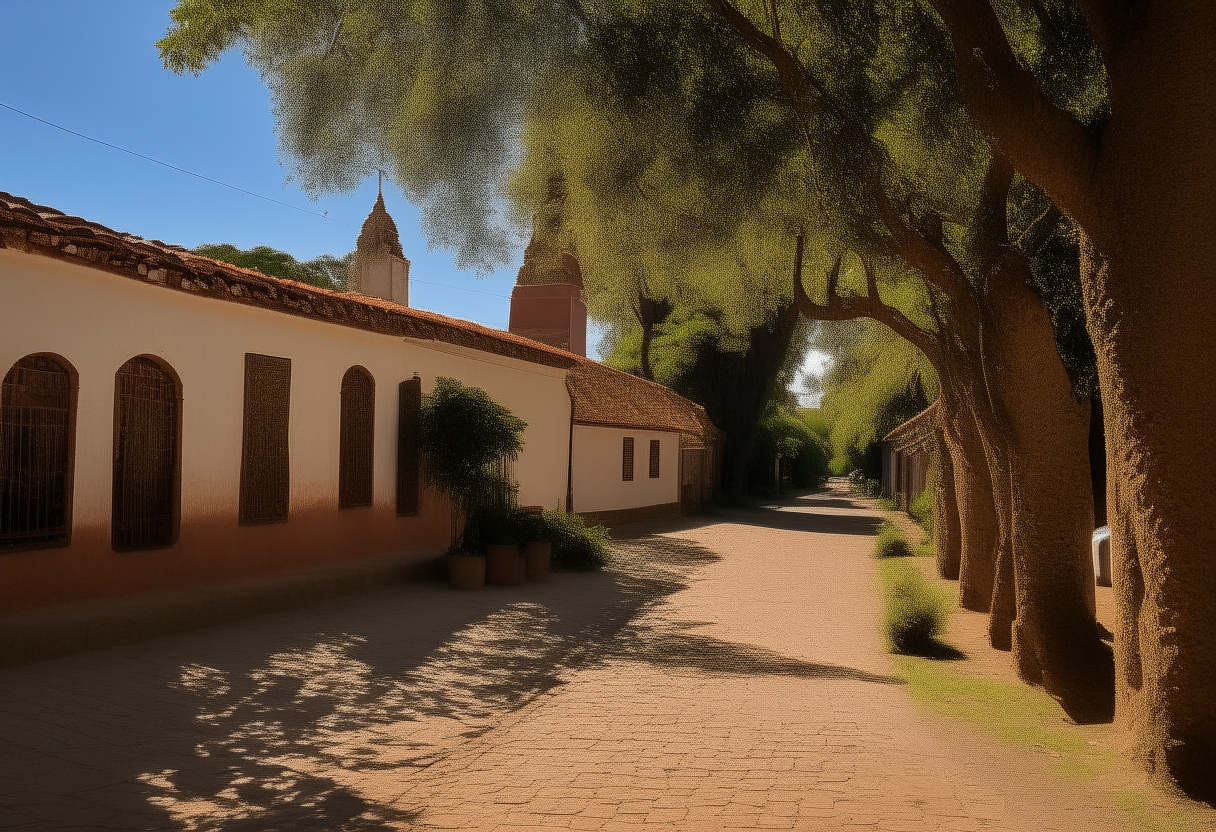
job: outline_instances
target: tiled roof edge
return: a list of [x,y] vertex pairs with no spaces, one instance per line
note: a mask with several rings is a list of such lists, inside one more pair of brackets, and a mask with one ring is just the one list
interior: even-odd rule
[[86,266],[177,291],[393,336],[442,341],[543,365],[568,369],[576,366],[578,359],[569,353],[508,333],[433,313],[410,309],[382,299],[349,295],[273,277],[189,252],[186,248],[148,240],[103,226],[0,191],[0,247],[8,248]]

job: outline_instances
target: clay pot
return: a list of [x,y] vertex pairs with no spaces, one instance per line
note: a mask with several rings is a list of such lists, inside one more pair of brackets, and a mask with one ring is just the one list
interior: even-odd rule
[[518,546],[513,544],[495,544],[487,547],[486,562],[486,582],[490,584],[511,585],[522,583],[523,577],[522,560]]
[[524,558],[526,562],[526,578],[531,581],[546,581],[550,565],[552,546],[551,542],[528,542],[524,548]]
[[447,565],[449,585],[452,589],[467,590],[473,590],[482,589],[486,582],[487,563],[486,558],[474,555],[456,554],[448,554],[447,559]]

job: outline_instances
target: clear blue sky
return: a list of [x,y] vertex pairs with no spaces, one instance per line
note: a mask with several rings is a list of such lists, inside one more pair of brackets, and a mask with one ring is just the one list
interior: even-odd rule
[[[325,252],[340,256],[353,248],[358,229],[374,202],[377,183],[372,175],[356,193],[325,196],[314,202],[289,179],[290,170],[280,164],[268,91],[236,51],[199,77],[175,75],[163,69],[154,44],[167,29],[173,0],[63,0],[54,3],[0,0],[0,102],[74,131],[327,217],[318,217],[237,192],[85,140],[0,108],[0,190],[139,236],[190,247],[209,242],[227,242],[243,248],[266,244],[304,260]],[[405,254],[411,261],[411,301],[414,306],[506,329],[510,291],[522,256],[523,240],[512,263],[484,279],[455,270],[449,251],[429,251],[419,229],[417,210],[386,182],[385,202],[399,229]],[[587,341],[592,358],[600,336],[592,330]]]

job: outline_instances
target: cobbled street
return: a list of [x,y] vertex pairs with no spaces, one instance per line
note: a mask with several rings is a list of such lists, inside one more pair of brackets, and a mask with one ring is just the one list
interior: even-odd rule
[[913,705],[882,644],[872,548],[880,513],[837,489],[784,506],[623,527],[611,568],[599,574],[556,573],[545,583],[459,594],[436,582],[394,586],[195,632],[0,671],[0,829],[308,830],[511,829],[755,828],[821,830],[1111,830],[1121,828],[1082,788],[1051,776],[1042,757],[1005,747]]

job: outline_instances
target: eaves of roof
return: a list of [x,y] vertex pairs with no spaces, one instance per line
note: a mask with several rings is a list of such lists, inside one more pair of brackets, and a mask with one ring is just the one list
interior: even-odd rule
[[124,233],[0,191],[0,246],[102,270],[164,289],[397,337],[439,341],[539,364],[566,369],[574,367],[580,360],[568,352],[513,334],[433,313],[405,307],[387,300],[331,291],[265,275],[192,253],[185,248]]

